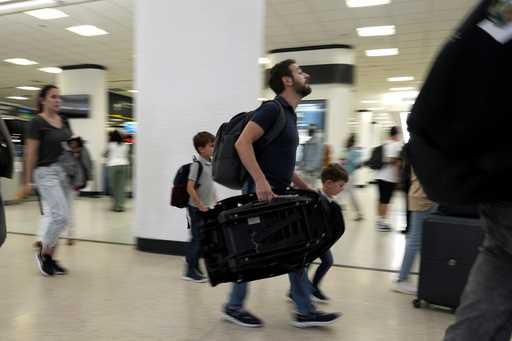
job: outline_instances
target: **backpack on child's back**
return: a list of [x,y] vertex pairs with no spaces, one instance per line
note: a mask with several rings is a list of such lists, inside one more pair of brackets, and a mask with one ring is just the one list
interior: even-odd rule
[[201,176],[203,170],[203,166],[201,162],[194,158],[193,162],[181,166],[178,170],[174,178],[171,193],[170,205],[179,208],[184,208],[188,206],[190,198],[187,188],[189,177],[191,167],[193,163],[198,162],[198,171],[197,180],[195,183],[195,189],[199,188],[199,180]]

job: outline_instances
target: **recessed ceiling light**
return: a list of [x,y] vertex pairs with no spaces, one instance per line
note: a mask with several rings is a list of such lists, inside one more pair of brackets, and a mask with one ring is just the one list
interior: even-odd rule
[[262,65],[267,65],[271,63],[270,59],[265,57],[262,57],[258,59],[258,63]]
[[43,71],[44,72],[57,74],[62,72],[63,70],[61,68],[55,67],[46,67],[42,68],[39,68],[39,71]]
[[29,1],[25,1],[10,3],[4,5],[0,5],[0,11],[5,11],[21,9],[39,6],[53,4],[55,3],[55,0],[33,0]]
[[80,26],[76,26],[65,28],[68,30],[79,35],[88,37],[95,36],[104,35],[108,34],[108,32],[97,27],[93,25],[78,25]]
[[382,107],[374,107],[372,108],[367,108],[368,111],[380,111],[385,109]]
[[8,97],[7,98],[7,99],[18,100],[28,100],[29,98],[21,96],[10,96]]
[[415,90],[415,87],[394,87],[389,89],[391,91],[406,91]]
[[380,26],[364,27],[358,28],[356,29],[359,36],[363,37],[382,36],[394,35],[396,32],[395,26],[393,25],[390,25],[386,26]]
[[16,89],[31,91],[37,91],[41,89],[39,87],[27,86],[19,86],[15,88],[18,88]]
[[414,77],[410,76],[401,76],[397,77],[390,77],[386,79],[390,82],[397,82],[410,81],[414,80]]
[[65,13],[57,9],[51,8],[45,8],[43,9],[35,10],[24,12],[27,14],[42,20],[49,20],[61,18],[69,16]]
[[392,1],[390,0],[346,0],[346,5],[351,8],[358,7],[366,7],[382,5],[388,4]]
[[364,104],[372,104],[379,103],[379,101],[377,100],[362,100],[361,103]]
[[10,59],[6,59],[3,61],[10,63],[18,65],[24,65],[22,66],[38,64],[37,62],[22,58],[12,58]]
[[389,56],[398,55],[399,53],[399,49],[397,48],[387,48],[385,49],[380,49],[366,50],[365,52],[367,57],[374,57]]
[[133,89],[132,90],[128,90],[128,92],[133,93],[137,93],[140,91]]

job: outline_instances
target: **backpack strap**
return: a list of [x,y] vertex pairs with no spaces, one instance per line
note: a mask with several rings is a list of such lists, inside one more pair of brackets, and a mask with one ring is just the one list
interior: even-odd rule
[[193,159],[193,163],[198,163],[198,170],[197,177],[195,183],[195,187],[196,189],[199,188],[199,181],[203,171],[203,166],[200,160],[198,160],[194,155]]
[[272,102],[278,106],[279,110],[279,114],[274,124],[271,129],[262,136],[260,147],[264,147],[268,145],[275,139],[280,135],[285,128],[287,123],[287,116],[282,105],[276,100],[272,100],[267,102]]

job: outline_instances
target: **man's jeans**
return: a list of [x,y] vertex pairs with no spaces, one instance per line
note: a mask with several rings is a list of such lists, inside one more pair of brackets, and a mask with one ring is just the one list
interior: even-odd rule
[[[291,292],[291,296],[297,307],[298,312],[301,314],[307,315],[315,310],[314,306],[311,301],[311,285],[308,279],[305,271],[302,269],[288,274],[290,282]],[[228,308],[235,309],[242,309],[248,290],[248,285],[247,281],[242,283],[234,283],[229,297]]]
[[473,267],[456,315],[456,322],[448,328],[444,341],[509,341],[512,333],[512,202],[481,205],[481,215],[485,222],[486,236],[483,247]]
[[[302,269],[288,274],[290,282],[292,299],[295,303],[300,314],[308,314],[314,311],[315,308],[311,301],[311,285],[307,277],[307,273]],[[233,309],[242,309],[248,292],[248,282],[243,282],[241,283],[234,283],[231,291],[229,295],[229,300],[226,307]],[[244,186],[243,193],[252,193],[255,191],[254,186],[250,181]]]

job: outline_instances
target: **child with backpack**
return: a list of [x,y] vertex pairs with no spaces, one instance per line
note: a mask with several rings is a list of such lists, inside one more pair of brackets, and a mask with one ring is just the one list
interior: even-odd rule
[[199,156],[190,166],[187,185],[186,189],[190,199],[187,208],[187,213],[191,234],[191,238],[188,244],[186,254],[186,267],[183,279],[197,283],[206,282],[206,279],[199,268],[200,248],[199,232],[203,222],[202,213],[206,211],[215,204],[217,197],[212,175],[212,158],[215,140],[215,136],[208,132],[203,131],[196,134],[193,139],[194,146]]

